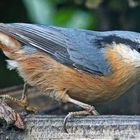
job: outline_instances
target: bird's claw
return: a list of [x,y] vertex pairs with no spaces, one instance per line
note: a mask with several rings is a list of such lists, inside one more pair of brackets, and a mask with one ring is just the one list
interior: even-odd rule
[[68,113],[64,119],[63,128],[66,133],[68,133],[66,123],[67,125],[67,120],[73,117],[74,116],[73,113],[75,112],[71,112],[69,113]]
[[66,133],[68,133],[67,127],[67,123],[68,119],[69,119],[75,116],[80,116],[93,115],[99,115],[99,114],[95,109],[95,108],[91,106],[91,108],[87,110],[75,112],[72,112],[68,113],[68,114],[64,119],[63,128]]
[[0,97],[3,103],[4,102],[5,102],[6,99],[11,101],[12,102],[13,102],[24,108],[27,112],[32,113],[36,113],[38,110],[36,107],[30,106],[26,100],[22,99],[20,99],[20,100],[16,98],[9,95],[0,95]]
[[39,110],[35,107],[27,105],[26,107],[25,105],[25,110],[30,113],[37,113],[38,111]]
[[91,113],[91,112],[84,110],[85,111],[72,112],[68,113],[68,114],[64,119],[63,128],[66,133],[68,133],[67,128],[67,123],[68,119],[69,119],[75,116],[84,116],[92,114]]
[[90,113],[90,115],[100,115],[96,110],[94,106],[90,106],[92,107],[86,111]]

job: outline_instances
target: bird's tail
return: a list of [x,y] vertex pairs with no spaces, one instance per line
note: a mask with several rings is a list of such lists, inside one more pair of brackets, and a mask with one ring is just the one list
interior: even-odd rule
[[1,48],[3,52],[8,58],[12,59],[16,59],[17,55],[17,53],[20,49],[21,48],[21,44],[16,40],[8,35],[6,32],[8,32],[8,26],[5,24],[0,24],[0,50]]

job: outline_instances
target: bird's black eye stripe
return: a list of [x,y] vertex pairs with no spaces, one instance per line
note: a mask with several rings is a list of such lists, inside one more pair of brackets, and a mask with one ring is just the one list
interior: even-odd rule
[[140,43],[139,46],[138,44],[136,48],[139,53],[140,53]]
[[131,49],[134,49],[140,53],[140,44],[136,42],[132,41],[129,39],[119,37],[115,35],[112,35],[108,36],[103,36],[99,38],[98,38],[93,42],[97,44],[97,46],[101,48],[102,47],[106,47],[106,45],[101,45],[104,43],[108,44],[112,44],[113,42],[117,44],[121,43],[122,44],[126,44],[124,45],[130,46]]
[[118,36],[114,35],[109,35],[111,36],[104,36],[97,39],[96,40],[95,42],[99,47],[105,47],[105,45],[103,46],[102,43],[111,44],[114,42],[117,44],[119,44],[119,43],[131,46],[133,47],[131,48],[135,48],[136,45],[139,45],[137,43],[132,41],[129,39],[122,38]]

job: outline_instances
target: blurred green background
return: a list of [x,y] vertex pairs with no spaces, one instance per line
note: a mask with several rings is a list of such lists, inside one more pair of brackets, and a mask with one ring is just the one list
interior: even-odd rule
[[[8,23],[17,22],[39,23],[43,24],[61,26],[65,27],[82,28],[86,29],[103,31],[108,30],[130,30],[140,32],[140,0],[10,0],[0,0],[0,22]],[[103,105],[97,105],[101,113],[108,114],[140,114],[139,108],[140,108],[139,102],[140,96],[139,98],[139,93],[140,89],[138,84],[137,86],[121,97],[117,100],[110,103],[106,103]],[[14,85],[18,85],[23,83],[22,79],[19,77],[15,71],[10,71],[6,69],[6,64],[5,59],[6,59],[2,52],[0,52],[0,88],[7,87]]]

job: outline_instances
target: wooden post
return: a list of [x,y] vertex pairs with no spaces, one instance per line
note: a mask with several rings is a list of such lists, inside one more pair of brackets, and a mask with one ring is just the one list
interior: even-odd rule
[[114,140],[125,139],[123,140],[130,139],[140,139],[140,116],[97,116],[77,117],[73,118],[68,121],[67,126],[67,127],[69,134],[65,133],[63,129],[63,122],[64,116],[59,116],[39,115],[31,115],[25,118],[26,129],[24,131],[14,130],[5,130],[1,128],[0,135],[0,140],[33,140],[60,139],[78,139],[76,140],[83,139],[83,140],[90,139],[110,140]]

